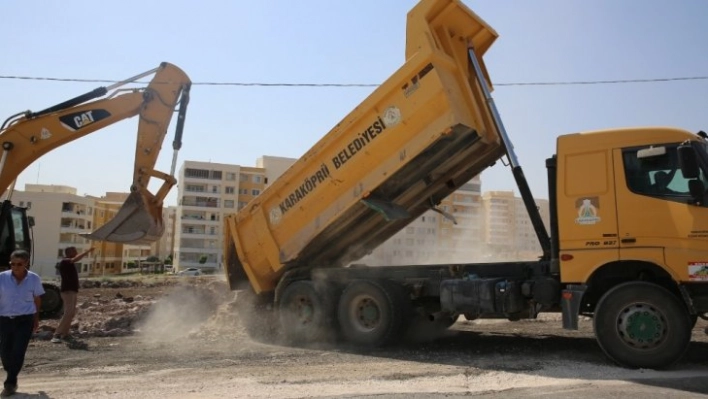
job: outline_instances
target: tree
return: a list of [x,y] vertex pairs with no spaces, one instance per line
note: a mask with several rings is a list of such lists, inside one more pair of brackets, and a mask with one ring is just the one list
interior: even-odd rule
[[146,262],[150,262],[155,263],[161,262],[160,261],[159,257],[155,256],[149,256],[148,258],[147,256]]
[[198,262],[201,264],[205,264],[206,263],[208,258],[207,259],[207,255],[201,255],[201,257],[200,257]]

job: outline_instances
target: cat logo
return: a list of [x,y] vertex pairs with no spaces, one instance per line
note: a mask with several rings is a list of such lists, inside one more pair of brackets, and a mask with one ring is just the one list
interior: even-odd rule
[[63,126],[70,131],[76,131],[108,117],[112,115],[109,112],[103,109],[94,109],[65,115],[59,118]]
[[88,111],[78,116],[74,117],[74,124],[80,128],[86,125],[94,122],[93,116],[92,115],[92,111]]

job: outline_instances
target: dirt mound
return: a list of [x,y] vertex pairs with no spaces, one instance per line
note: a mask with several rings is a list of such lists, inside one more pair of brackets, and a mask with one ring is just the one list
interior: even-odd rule
[[[140,334],[148,340],[168,341],[176,338],[217,336],[227,331],[232,332],[234,327],[238,330],[238,320],[233,311],[232,303],[236,296],[228,287],[226,283],[214,277],[205,277],[184,279],[176,277],[155,281],[137,280],[82,281],[77,307],[77,315],[72,326],[72,335],[80,338],[109,336],[113,337]],[[49,339],[59,323],[60,316],[55,319],[41,321],[39,339]]]

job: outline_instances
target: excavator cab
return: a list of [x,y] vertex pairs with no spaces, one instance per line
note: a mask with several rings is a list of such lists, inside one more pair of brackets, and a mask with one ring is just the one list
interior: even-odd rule
[[[32,254],[32,238],[31,230],[34,224],[34,218],[27,215],[27,208],[15,206],[10,201],[6,200],[0,203],[0,271],[4,271],[9,269],[10,257],[13,251],[20,249]],[[59,287],[49,282],[43,282],[43,286],[45,293],[42,297],[40,316],[43,318],[55,317],[61,311],[63,304],[60,293]],[[31,270],[32,261],[30,261],[30,268]]]

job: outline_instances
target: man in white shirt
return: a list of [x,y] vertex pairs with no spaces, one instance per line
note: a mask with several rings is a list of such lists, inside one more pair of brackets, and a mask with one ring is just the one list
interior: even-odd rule
[[7,373],[7,377],[4,383],[4,389],[0,393],[0,397],[12,396],[17,391],[17,377],[23,366],[26,351],[33,332],[37,330],[39,323],[39,310],[41,306],[41,297],[44,293],[40,276],[28,270],[29,264],[29,252],[22,250],[16,250],[10,255],[10,270],[0,273],[0,356],[3,367]]

